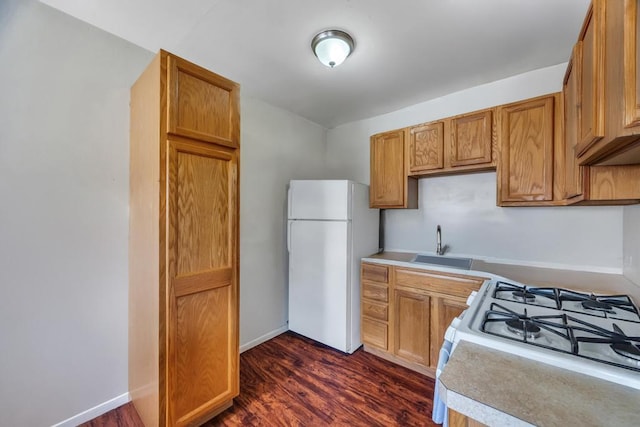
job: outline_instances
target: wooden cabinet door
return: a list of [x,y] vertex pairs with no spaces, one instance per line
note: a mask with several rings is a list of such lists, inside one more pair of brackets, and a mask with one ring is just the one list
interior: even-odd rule
[[493,129],[493,110],[487,110],[454,117],[451,121],[450,162],[450,167],[484,164],[492,163],[492,149],[493,143],[492,139]]
[[461,314],[467,307],[466,300],[452,297],[434,296],[432,299],[432,317],[431,356],[430,365],[435,368],[437,367],[439,352],[444,341],[444,337],[446,330],[453,320]]
[[168,132],[174,134],[227,146],[238,147],[240,130],[239,119],[239,86],[233,82],[175,56],[169,55],[167,65],[168,78],[167,83],[168,105],[169,111]]
[[501,160],[498,166],[498,191],[499,203],[511,201],[551,201],[553,197],[553,186],[554,112],[554,96],[547,96],[499,107],[499,129],[498,136],[501,155]]
[[388,323],[366,318],[361,319],[362,324],[361,328],[363,344],[375,347],[388,352]]
[[574,65],[580,63],[580,59],[582,42],[578,42],[574,48],[572,58],[568,66],[564,81],[563,88],[565,128],[564,142],[565,146],[565,163],[564,168],[565,174],[564,178],[565,184],[564,198],[569,199],[574,198],[583,194],[583,167],[579,166],[577,158],[576,147],[578,143],[578,119],[579,101],[578,102],[579,79],[580,73]]
[[410,173],[419,173],[424,171],[442,169],[444,166],[444,122],[438,122],[411,127],[409,131],[409,151]]
[[413,291],[407,288],[394,289],[394,324],[393,328],[394,344],[394,354],[398,357],[407,361],[420,364],[424,366],[429,366],[430,360],[430,297],[424,294]]
[[236,151],[199,142],[171,139],[168,144],[167,156],[169,189],[167,202],[168,224],[168,315],[165,327],[168,335],[167,369],[168,375],[168,424],[180,426],[192,424],[238,394],[239,387],[238,324],[238,173]]
[[578,79],[578,136],[577,155],[579,155],[604,136],[604,53],[603,49],[604,43],[604,0],[595,0],[590,7],[579,38],[580,48],[579,62],[573,63],[580,75]]
[[370,207],[378,208],[405,207],[407,178],[405,168],[405,152],[404,129],[373,136],[371,140],[370,165]]
[[624,126],[628,128],[640,125],[640,67],[637,65],[640,60],[639,52],[640,46],[640,8],[638,8],[637,0],[625,0],[624,23],[624,83],[625,81],[624,95],[625,109]]

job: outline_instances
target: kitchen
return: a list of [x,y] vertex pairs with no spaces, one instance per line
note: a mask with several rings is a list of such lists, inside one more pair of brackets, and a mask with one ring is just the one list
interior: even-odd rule
[[[50,425],[125,394],[127,390],[127,342],[128,112],[129,88],[154,54],[121,40],[37,2],[9,2],[2,5],[1,63],[13,65],[0,70],[4,82],[2,140],[3,206],[13,210],[3,210],[3,284],[18,283],[3,301],[3,343],[2,371],[3,424]],[[285,186],[290,179],[338,177],[369,183],[369,137],[376,133],[559,91],[570,51],[583,17],[576,17],[573,33],[561,63],[461,90],[430,101],[407,103],[410,107],[328,129],[253,97],[242,98],[241,284],[241,350],[286,330],[286,301]],[[435,225],[442,224],[444,241],[455,254],[623,274],[637,285],[640,281],[640,211],[637,206],[524,208],[496,208],[495,172],[420,179],[419,210],[387,210],[386,249],[431,252],[435,246]],[[37,414],[24,405],[28,399],[39,403]],[[209,67],[225,76],[225,67]]]

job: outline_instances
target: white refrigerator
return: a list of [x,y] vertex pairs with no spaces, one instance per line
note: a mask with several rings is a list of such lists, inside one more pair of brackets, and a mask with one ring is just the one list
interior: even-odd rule
[[287,245],[289,256],[289,329],[300,334],[346,353],[352,353],[361,346],[360,329],[360,259],[376,252],[378,248],[379,210],[369,208],[369,195],[368,186],[348,180],[292,180],[288,189],[288,226]]

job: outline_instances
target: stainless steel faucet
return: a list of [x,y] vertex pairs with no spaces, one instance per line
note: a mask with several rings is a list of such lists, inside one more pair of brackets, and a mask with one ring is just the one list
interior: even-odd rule
[[443,255],[446,251],[446,245],[444,248],[442,247],[441,230],[441,226],[437,224],[437,236],[436,251],[437,255]]

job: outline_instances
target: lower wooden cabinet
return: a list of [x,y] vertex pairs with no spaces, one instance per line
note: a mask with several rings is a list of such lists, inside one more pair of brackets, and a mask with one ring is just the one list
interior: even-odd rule
[[362,341],[372,347],[384,351],[389,350],[389,332],[388,328],[389,310],[389,291],[388,287],[390,267],[384,265],[374,264],[362,263],[361,270],[361,333]]
[[485,426],[485,425],[451,409],[448,409],[448,421],[450,427],[481,427]]
[[394,317],[393,321],[394,337],[393,354],[409,362],[416,363],[426,366],[430,365],[430,358],[431,300],[429,296],[419,291],[408,288],[396,288],[394,292]]
[[[362,263],[362,308],[361,331],[364,350],[434,378],[440,349],[444,340],[444,334],[451,321],[466,308],[466,298],[473,291],[479,289],[485,278],[379,264]],[[379,282],[370,281],[372,277],[379,278]]]
[[466,298],[441,296],[433,299],[433,327],[434,335],[432,341],[430,366],[436,367],[437,365],[440,347],[444,341],[444,337],[446,330],[453,320],[461,314],[467,307]]

